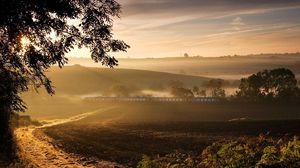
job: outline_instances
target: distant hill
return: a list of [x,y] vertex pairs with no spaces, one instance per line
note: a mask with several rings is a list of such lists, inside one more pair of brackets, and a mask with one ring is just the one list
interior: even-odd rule
[[47,74],[53,82],[56,94],[50,97],[42,88],[38,94],[31,90],[23,95],[23,97],[28,106],[27,114],[31,115],[34,118],[40,119],[63,118],[77,114],[98,109],[99,105],[82,101],[84,97],[107,95],[109,95],[114,87],[122,87],[126,88],[128,92],[138,94],[143,94],[143,90],[150,90],[159,92],[164,90],[170,86],[168,86],[170,81],[181,81],[187,86],[191,87],[195,85],[200,85],[205,81],[210,79],[196,76],[181,75],[168,73],[141,70],[119,69],[95,68],[90,68],[77,65],[72,66],[67,66],[61,69],[57,67],[51,68],[47,73]]
[[[119,59],[119,68],[131,69],[150,70],[155,71],[198,76],[204,76],[209,77],[231,79],[236,80],[249,75],[265,69],[270,69],[282,67],[288,68],[297,74],[298,80],[300,77],[300,53],[295,53],[293,54],[261,54],[257,55],[237,56],[207,57],[193,57],[185,58],[181,57],[167,58],[156,58],[134,59]],[[80,64],[84,66],[89,66],[93,67],[100,66],[99,64],[94,64],[90,59],[86,58],[70,58],[70,64]]]
[[[55,67],[51,68],[47,74],[51,79],[55,87],[56,94],[53,96],[49,96],[42,89],[38,95],[32,91],[22,95],[29,107],[27,111],[34,118],[42,119],[49,118],[63,118],[77,114],[98,109],[100,105],[83,102],[82,97],[108,95],[114,87],[124,86],[130,93],[141,94],[143,90],[151,91],[145,94],[158,94],[168,86],[170,81],[180,81],[184,82],[186,86],[191,87],[195,85],[200,85],[211,77],[215,78],[238,79],[261,70],[282,67],[290,68],[297,76],[299,81],[300,75],[300,54],[270,54],[268,55],[262,55],[238,56],[211,58],[194,57],[190,58],[170,58],[148,59],[120,59],[120,66],[114,69],[102,68],[94,68],[102,66],[98,64],[92,64],[91,60],[87,58],[70,59],[70,64],[62,69]],[[77,63],[82,65],[71,65]]]
[[92,68],[89,68],[78,65],[74,66],[67,66],[62,69],[57,67],[53,67],[47,74],[52,80],[58,94],[78,95],[95,93],[96,92],[104,92],[108,90],[112,87],[117,85],[121,85],[127,87],[132,90],[143,90],[147,89],[154,90],[160,90],[168,87],[170,81],[181,81],[187,86],[191,87],[195,85],[201,85],[205,81],[210,79],[196,76],[183,75],[160,72],[149,71],[141,70],[119,69]]

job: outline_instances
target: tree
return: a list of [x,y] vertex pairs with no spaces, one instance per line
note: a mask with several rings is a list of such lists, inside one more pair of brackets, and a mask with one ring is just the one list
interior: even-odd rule
[[189,89],[184,87],[184,84],[180,81],[170,81],[169,84],[171,88],[171,94],[176,97],[189,98],[195,97],[194,96],[193,91]]
[[184,53],[184,56],[185,58],[189,58],[189,54],[188,53]]
[[262,99],[263,97],[263,95],[260,89],[261,89],[262,83],[263,82],[262,79],[261,75],[258,73],[259,74],[254,74],[246,78],[241,79],[240,86],[239,85],[239,90],[236,95],[240,98],[251,101],[258,101]]
[[193,92],[189,89],[181,87],[175,88],[177,87],[173,88],[172,88],[171,92],[173,96],[174,95],[175,97],[188,98],[193,98],[194,96]]
[[285,99],[289,99],[294,97],[294,93],[296,93],[297,85],[297,81],[294,74],[291,70],[283,68],[278,68],[280,69],[276,69],[268,71],[265,71],[261,74],[265,77],[265,81],[263,86],[264,90],[264,94],[269,97],[273,96],[274,98]]
[[225,90],[221,88],[214,88],[212,91],[212,97],[221,98],[225,98],[226,96]]
[[219,79],[211,79],[206,85],[207,88],[211,90],[211,96],[213,97],[224,98],[226,96],[225,91],[222,87],[223,87],[224,81],[225,80]]
[[[26,107],[18,94],[25,91],[31,86],[36,89],[43,86],[49,94],[55,94],[51,82],[44,73],[52,65],[57,65],[62,68],[69,60],[64,55],[76,46],[81,47],[87,47],[91,52],[91,57],[94,61],[110,67],[116,66],[119,62],[109,53],[113,52],[124,51],[130,47],[124,42],[119,40],[113,39],[112,29],[114,17],[119,17],[121,10],[120,5],[114,0],[43,0],[39,1],[25,0],[1,0],[2,7],[0,11],[0,104],[0,117],[1,121],[0,130],[0,151],[6,151],[11,152],[12,136],[9,127],[9,120],[12,113],[23,111]],[[51,33],[55,34],[55,37],[48,35]]]
[[203,89],[202,91],[201,89],[198,95],[204,97],[208,96],[207,95],[206,90]]
[[198,86],[194,86],[192,90],[192,91],[195,96],[199,96],[206,97],[206,90],[200,90]]
[[200,90],[198,86],[194,86],[192,90],[192,91],[194,94],[194,95],[198,96],[200,91]]
[[279,68],[277,69],[269,70],[265,70],[252,75],[247,78],[243,78],[240,83],[239,90],[236,95],[239,98],[249,101],[253,101],[272,100],[276,99],[282,101],[293,101],[299,99],[299,90],[295,76],[291,70],[283,68]]

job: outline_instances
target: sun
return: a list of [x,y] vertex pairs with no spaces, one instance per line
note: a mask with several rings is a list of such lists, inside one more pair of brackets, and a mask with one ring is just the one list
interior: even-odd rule
[[23,48],[27,48],[31,43],[30,39],[26,37],[22,37],[21,40],[22,49]]

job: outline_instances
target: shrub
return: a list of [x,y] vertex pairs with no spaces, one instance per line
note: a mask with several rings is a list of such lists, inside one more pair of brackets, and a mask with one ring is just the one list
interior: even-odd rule
[[282,140],[284,139],[275,140],[271,138],[267,138],[263,136],[258,137],[260,138],[254,138],[250,139],[242,138],[235,141],[230,141],[218,142],[208,147],[203,151],[202,156],[201,166],[209,168],[238,168],[242,167],[253,168],[296,168],[300,167],[300,140],[296,137],[290,140]]
[[155,162],[150,159],[151,158],[145,155],[144,154],[142,160],[138,163],[137,168],[158,168],[158,167],[155,163]]
[[200,163],[198,158],[192,157],[192,156],[188,154],[182,153],[176,151],[176,152],[169,154],[166,155],[162,157],[158,157],[152,160],[149,157],[145,156],[143,157],[142,161],[139,162],[137,167],[140,168],[195,168]]
[[226,140],[214,143],[203,151],[201,157],[197,157],[178,152],[169,154],[162,157],[158,157],[152,160],[147,156],[143,156],[143,160],[138,163],[138,168],[208,168],[300,168],[300,141],[298,137],[290,138],[292,139],[285,138],[274,140],[276,139],[260,136],[257,138],[242,138],[232,141]]

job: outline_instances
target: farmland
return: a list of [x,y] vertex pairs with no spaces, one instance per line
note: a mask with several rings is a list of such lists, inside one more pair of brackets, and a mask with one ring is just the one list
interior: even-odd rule
[[[231,117],[235,117],[242,118],[242,115],[239,116],[233,113],[229,113],[222,118],[219,113],[212,114],[213,109],[217,111],[227,106],[227,110],[230,105],[220,105],[217,107],[213,107],[191,104],[184,104],[164,103],[164,107],[160,104],[138,103],[133,104],[120,104],[115,106],[112,104],[105,104],[105,106],[111,106],[111,109],[97,113],[84,119],[74,122],[47,128],[42,130],[45,134],[53,139],[53,144],[61,148],[69,153],[73,153],[90,158],[96,158],[100,160],[106,160],[119,163],[130,167],[135,166],[141,159],[144,154],[153,157],[160,155],[160,156],[177,151],[188,154],[196,158],[200,156],[203,149],[214,142],[226,139],[235,139],[239,137],[254,137],[263,134],[274,137],[291,136],[300,135],[299,127],[300,125],[298,120],[289,120],[279,119],[279,117],[284,117],[285,115],[278,116],[274,115],[274,120],[257,120],[251,119],[227,121]],[[264,108],[265,114],[261,114],[263,111],[253,111],[252,118],[266,116],[276,112],[275,108]],[[294,114],[294,119],[300,118],[300,116],[295,109]],[[286,116],[292,116],[289,112]]]

